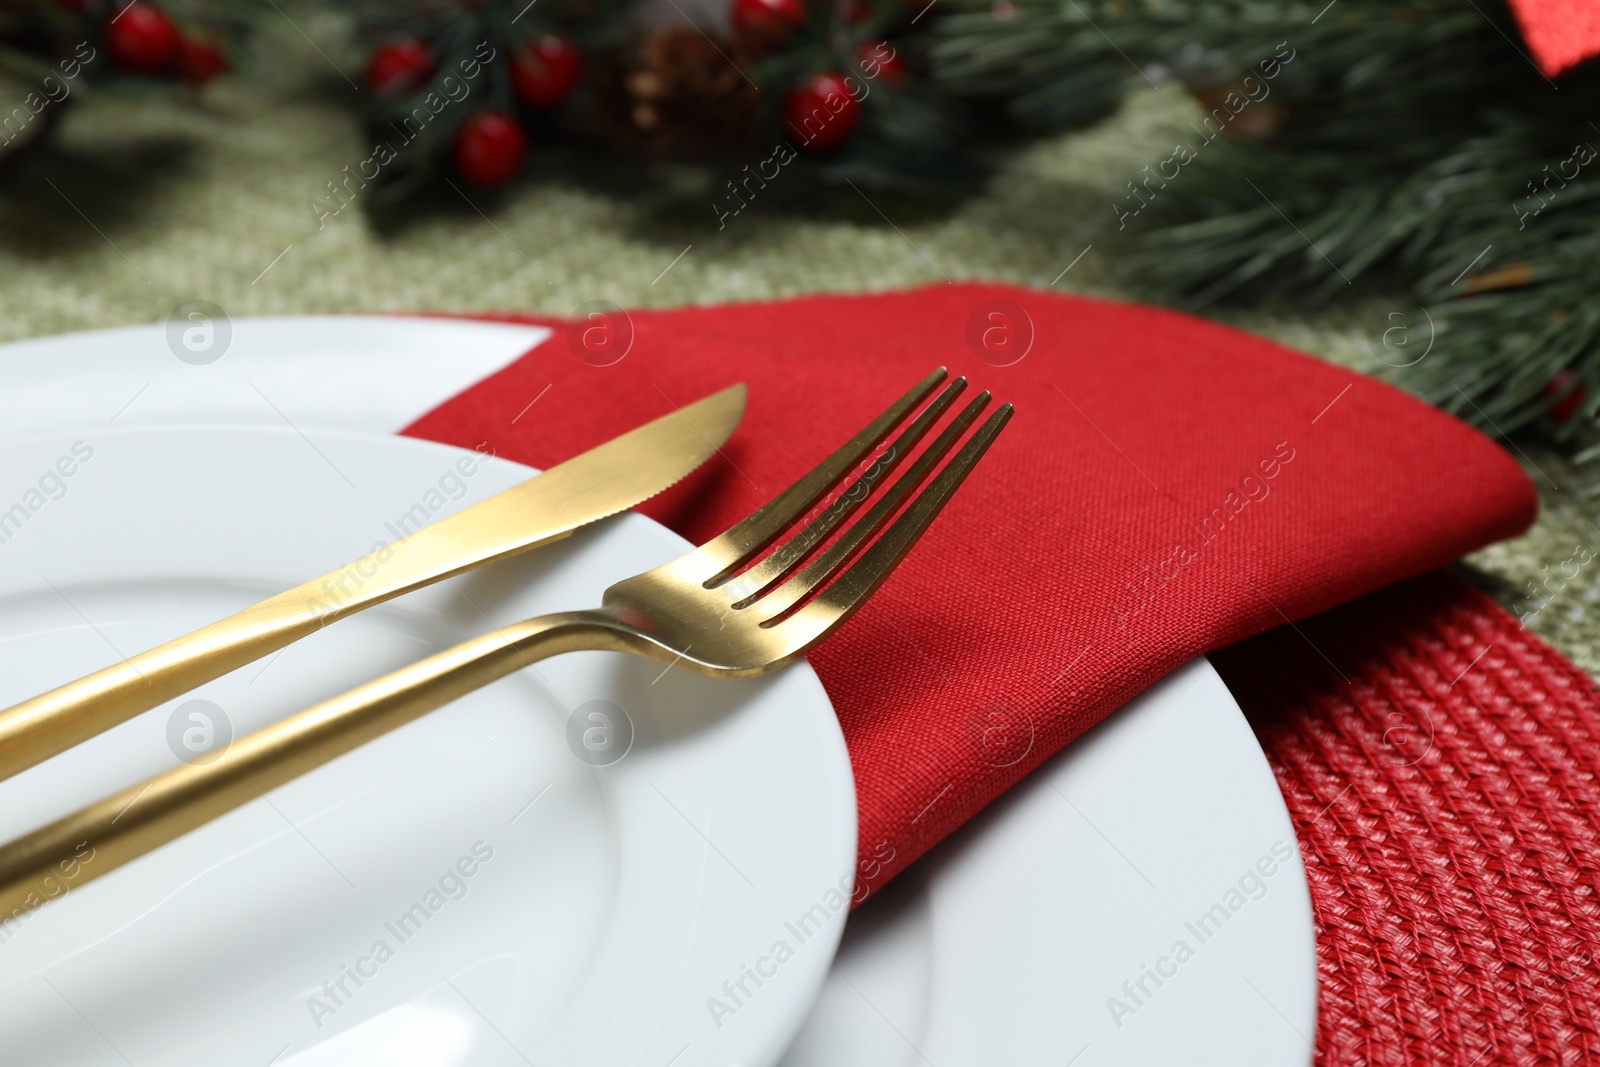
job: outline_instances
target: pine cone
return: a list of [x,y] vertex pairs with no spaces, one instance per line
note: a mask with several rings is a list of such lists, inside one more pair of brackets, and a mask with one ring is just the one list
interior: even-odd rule
[[754,142],[760,121],[759,93],[740,71],[752,60],[739,45],[725,39],[713,39],[690,25],[672,24],[648,31],[629,55],[613,63],[600,90],[602,119],[611,139],[630,149],[658,156],[702,156],[736,150]]
[[1220,130],[1224,135],[1240,140],[1269,141],[1283,130],[1289,114],[1282,105],[1273,100],[1251,101],[1244,81],[1237,81],[1201,90],[1189,85],[1190,93],[1207,115],[1213,129]]

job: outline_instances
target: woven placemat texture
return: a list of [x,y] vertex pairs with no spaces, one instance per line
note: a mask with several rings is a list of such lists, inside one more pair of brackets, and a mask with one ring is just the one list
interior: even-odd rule
[[1372,1065],[1576,1064],[1600,1058],[1600,690],[1593,681],[1486,596],[1449,574],[1435,574],[1396,585],[1301,624],[1268,632],[1212,656],[1250,718],[1286,797],[1307,872],[1317,929],[1319,981],[1318,1062],[1322,1067]]

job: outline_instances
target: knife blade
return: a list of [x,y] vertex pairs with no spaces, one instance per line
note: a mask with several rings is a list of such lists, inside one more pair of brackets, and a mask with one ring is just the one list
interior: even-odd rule
[[742,418],[746,388],[740,384],[713,394],[615,438],[358,559],[190,633],[0,711],[0,781],[123,722],[288,645],[337,620],[429,584],[566,537],[584,525],[632,507],[682,479],[719,449]]

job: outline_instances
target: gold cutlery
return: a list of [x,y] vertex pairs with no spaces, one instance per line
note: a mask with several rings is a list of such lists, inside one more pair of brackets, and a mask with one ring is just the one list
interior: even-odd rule
[[[718,537],[677,559],[611,585],[598,608],[547,615],[508,625],[335,697],[239,740],[213,763],[180,766],[141,782],[0,848],[0,916],[29,909],[52,897],[70,868],[74,885],[93,879],[355,748],[477,689],[546,657],[583,649],[628,652],[717,677],[760,676],[800,657],[848,619],[893,571],[996,438],[1013,410],[1004,404],[983,422],[940,470],[933,473],[990,402],[986,391],[967,404],[847,530],[840,527],[908,456],[965,387],[958,377],[906,422],[946,375],[936,370],[804,477]],[[770,554],[762,556],[900,425],[905,428],[854,481]]]
[[384,601],[482,565],[564,538],[581,526],[634,506],[680,480],[716,451],[736,427],[744,411],[745,387],[735,385],[623,434],[349,564],[269,598],[223,619],[0,712],[0,781],[140,714],[299,640],[326,625]]

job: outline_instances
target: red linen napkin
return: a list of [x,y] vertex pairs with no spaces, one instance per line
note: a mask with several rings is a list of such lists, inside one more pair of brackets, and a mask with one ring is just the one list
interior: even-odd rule
[[487,440],[502,455],[543,467],[736,380],[750,383],[748,415],[722,457],[641,509],[697,542],[720,531],[806,471],[936,364],[1017,405],[1016,418],[908,559],[865,609],[810,657],[839,712],[859,791],[861,895],[875,889],[1068,742],[1188,658],[1428,570],[1528,525],[1537,505],[1531,485],[1502,451],[1473,430],[1392,388],[1245,334],[1176,313],[971,283],[874,296],[824,296],[769,303],[634,313],[567,329],[505,370],[441,405],[405,432],[470,448]]
[[1600,0],[1509,0],[1537,66],[1548,76],[1554,76],[1587,58],[1600,54]]

